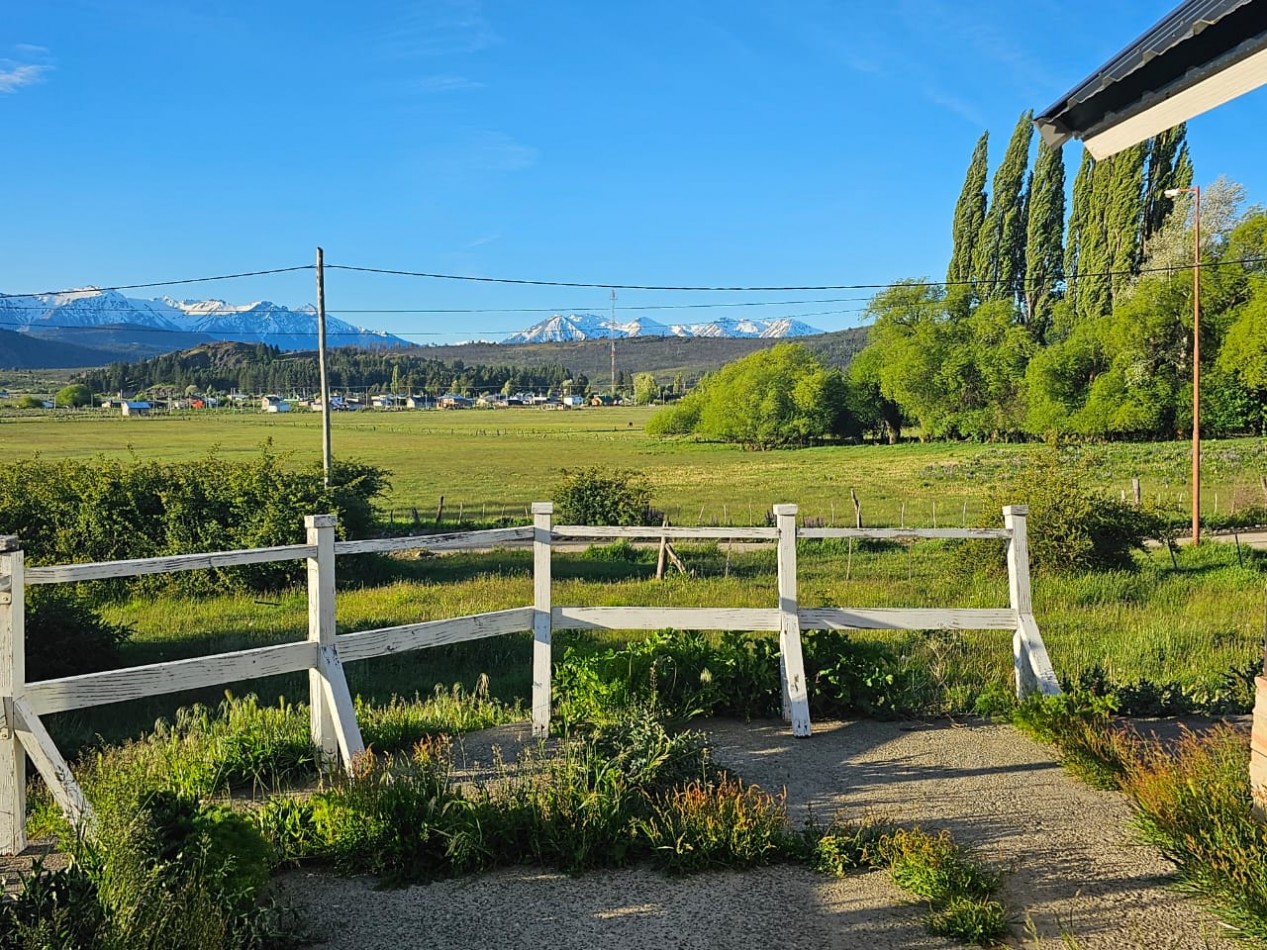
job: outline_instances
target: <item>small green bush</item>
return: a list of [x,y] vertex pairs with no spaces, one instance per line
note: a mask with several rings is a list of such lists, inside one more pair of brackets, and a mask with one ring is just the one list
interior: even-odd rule
[[595,525],[641,525],[650,523],[652,516],[650,508],[651,490],[644,477],[635,472],[624,470],[607,470],[597,467],[563,470],[553,492],[556,522],[562,524]]
[[106,622],[74,588],[58,585],[28,588],[26,606],[26,649],[27,679],[33,681],[68,676],[108,669],[119,665],[119,646],[132,635],[130,626]]
[[1094,787],[1106,790],[1115,790],[1126,771],[1133,745],[1124,731],[1110,727],[1114,706],[1113,699],[1073,690],[1053,696],[1032,695],[1015,709],[1013,721],[1018,728],[1042,742],[1056,746],[1062,766]]
[[987,947],[996,947],[1008,932],[1007,912],[1002,903],[991,898],[955,897],[932,911],[928,923],[930,933],[937,936],[945,936]]
[[981,864],[952,840],[949,832],[944,830],[935,835],[918,828],[904,829],[900,828],[880,840],[877,847],[881,858],[888,867],[895,883],[909,891],[934,902],[944,902],[960,897],[983,899],[991,897],[1001,884],[1001,874]]
[[1203,735],[1185,733],[1174,745],[1150,745],[1128,762],[1121,786],[1133,805],[1138,829],[1145,840],[1155,845],[1178,866],[1180,875],[1189,886],[1213,900],[1216,909],[1246,937],[1267,938],[1267,829],[1255,815],[1246,761],[1250,752],[1247,733],[1222,725]]
[[777,797],[728,777],[714,784],[694,783],[670,791],[650,806],[650,815],[640,825],[641,833],[645,835],[656,865],[671,873],[688,873],[721,868],[747,868],[767,864],[783,856],[787,850],[788,823],[784,796]]
[[[1094,473],[1082,462],[1055,449],[1034,454],[1017,476],[1003,484],[985,506],[993,528],[1003,505],[1028,504],[1028,534],[1031,567],[1036,573],[1053,572],[1135,570],[1134,551],[1143,550],[1146,540],[1164,535],[1164,520],[1148,509],[1138,508],[1108,494],[1096,485]],[[968,547],[978,552],[978,559],[1001,560],[999,546],[987,542],[971,542]]]

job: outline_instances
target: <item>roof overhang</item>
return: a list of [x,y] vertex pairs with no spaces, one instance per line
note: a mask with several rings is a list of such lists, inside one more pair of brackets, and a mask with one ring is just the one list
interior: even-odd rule
[[1045,141],[1053,148],[1072,138],[1079,138],[1096,159],[1107,157],[1267,83],[1267,0],[1188,0],[1033,120]]

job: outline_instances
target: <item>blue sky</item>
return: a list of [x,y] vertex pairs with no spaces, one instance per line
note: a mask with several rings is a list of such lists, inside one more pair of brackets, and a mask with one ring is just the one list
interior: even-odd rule
[[[329,263],[470,275],[638,284],[773,285],[880,283],[907,276],[945,274],[952,210],[975,138],[990,129],[992,171],[1020,111],[1045,107],[1174,6],[1157,0],[899,0],[864,4],[848,0],[599,3],[388,0],[357,4],[320,0],[6,0],[0,24],[0,208],[0,293],[181,278],[307,264],[320,243]],[[535,313],[427,314],[351,313],[374,309],[608,310],[607,291],[528,288],[329,272],[326,291],[331,312],[426,343],[497,337],[540,319]],[[1263,89],[1191,122],[1189,137],[1200,182],[1225,174],[1246,184],[1252,201],[1267,195]],[[310,272],[173,288],[172,296],[303,304],[315,299]],[[864,301],[648,314],[664,323],[716,315],[797,316],[828,330],[857,324]],[[687,294],[625,291],[617,307],[839,298],[864,294]],[[1082,147],[1065,146],[1070,178]]]

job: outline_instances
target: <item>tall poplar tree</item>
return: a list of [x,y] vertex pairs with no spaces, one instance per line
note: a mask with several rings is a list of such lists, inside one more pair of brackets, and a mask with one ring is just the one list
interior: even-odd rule
[[1167,189],[1189,187],[1191,183],[1191,167],[1186,138],[1186,125],[1181,124],[1150,139],[1144,188],[1145,214],[1141,237],[1142,247],[1146,254],[1148,240],[1158,231],[1175,206],[1174,199],[1167,198],[1164,193]]
[[1031,111],[1025,111],[1020,117],[993,180],[989,207],[973,254],[973,277],[978,283],[978,295],[981,300],[1002,299],[1015,299],[1020,291],[1024,272],[1026,228],[1023,193],[1033,131]]
[[1109,283],[1109,309],[1112,305],[1112,298],[1131,282],[1138,273],[1142,254],[1142,237],[1145,226],[1145,166],[1152,142],[1144,142],[1121,151],[1110,159],[1104,208],[1104,222],[1108,267],[1112,274]]
[[1027,232],[1025,245],[1024,318],[1034,338],[1042,343],[1050,325],[1052,307],[1059,294],[1064,274],[1064,255],[1065,177],[1062,148],[1053,149],[1040,141],[1028,192]]
[[988,170],[987,161],[988,131],[982,133],[975,146],[967,171],[961,194],[956,204],[952,229],[952,254],[946,280],[953,282],[972,280],[974,251],[986,214],[987,200],[985,190]]

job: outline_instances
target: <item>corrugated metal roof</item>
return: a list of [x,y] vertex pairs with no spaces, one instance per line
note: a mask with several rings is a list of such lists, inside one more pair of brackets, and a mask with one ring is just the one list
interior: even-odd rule
[[1177,8],[1041,113],[1034,122],[1050,145],[1059,144],[1071,137],[1093,135],[1203,81],[1267,47],[1267,3],[1262,0],[1190,0]]

